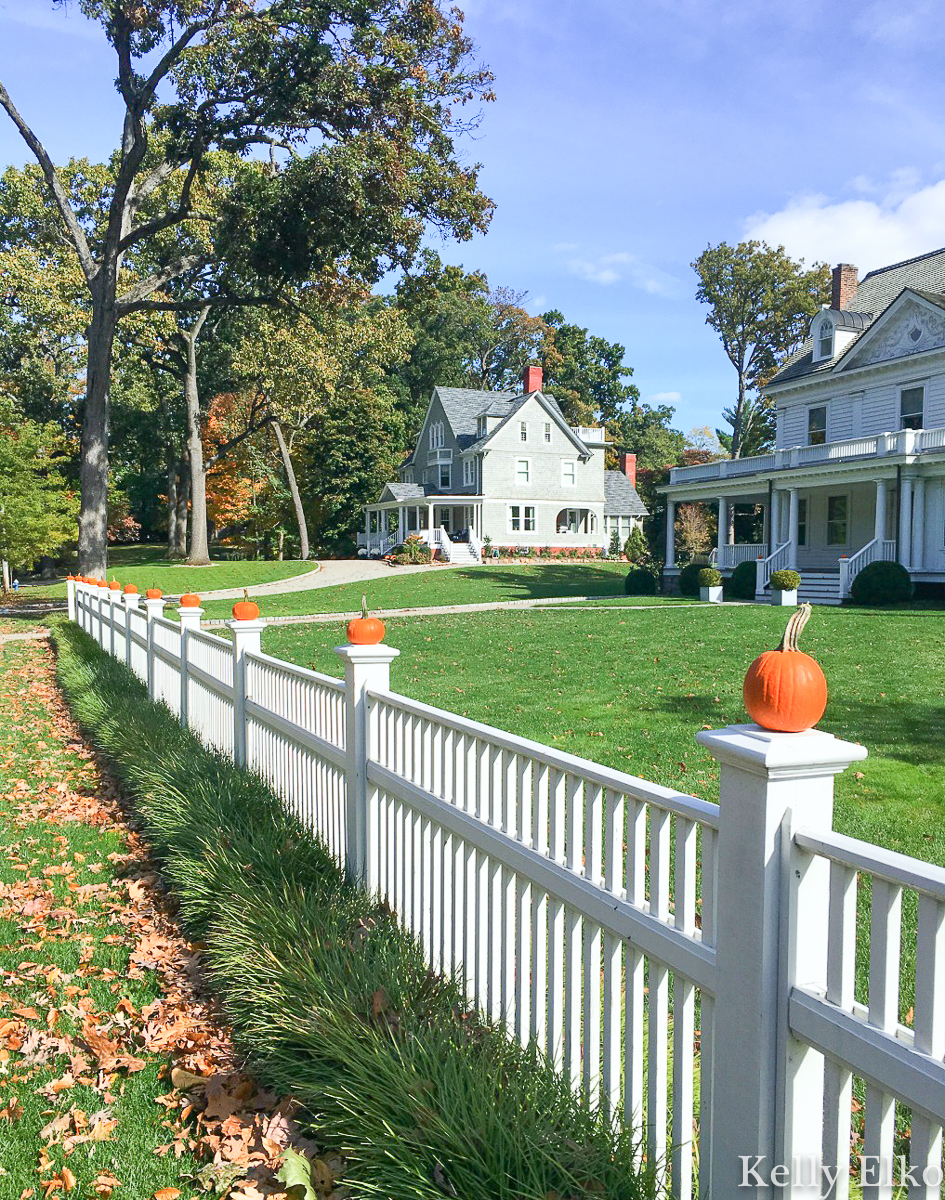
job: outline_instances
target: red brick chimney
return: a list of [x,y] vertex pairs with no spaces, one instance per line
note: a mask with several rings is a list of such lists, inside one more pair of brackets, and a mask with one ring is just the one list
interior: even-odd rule
[[621,453],[619,456],[619,469],[628,479],[634,488],[636,484],[636,463],[637,457],[635,453]]
[[850,264],[839,264],[832,270],[832,283],[831,308],[837,310],[849,308],[854,300],[856,295],[858,284],[858,268]]
[[543,374],[542,367],[538,365],[527,365],[524,370],[523,377],[523,392],[526,394],[542,390]]

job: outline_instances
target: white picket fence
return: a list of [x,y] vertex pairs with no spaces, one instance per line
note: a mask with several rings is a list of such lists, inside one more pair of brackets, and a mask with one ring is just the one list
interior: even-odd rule
[[[122,660],[207,744],[261,775],[368,888],[385,898],[422,945],[432,968],[457,974],[474,1003],[525,1043],[534,1039],[588,1103],[642,1131],[640,1156],[657,1165],[670,1196],[677,1197],[849,1197],[851,1145],[868,1157],[851,1186],[867,1200],[941,1196],[945,1106],[945,870],[832,832],[833,779],[867,751],[821,732],[778,736],[746,724],[695,735],[722,764],[718,806],[392,693],[388,670],[398,651],[385,645],[337,647],[346,671],[343,683],[261,653],[262,621],[231,621],[232,643],[199,630],[201,609],[179,609],[180,624],[162,618],[163,600],[145,601],[83,584],[69,584],[69,615],[107,651]],[[855,984],[857,915],[870,922],[864,991]],[[905,1024],[900,962],[916,962],[913,1012]],[[917,940],[903,944],[902,898],[918,907]],[[896,1114],[908,1113],[909,1133],[896,1140]],[[854,1081],[861,1080],[862,1112],[855,1112]],[[850,1126],[863,1115],[861,1144]]]

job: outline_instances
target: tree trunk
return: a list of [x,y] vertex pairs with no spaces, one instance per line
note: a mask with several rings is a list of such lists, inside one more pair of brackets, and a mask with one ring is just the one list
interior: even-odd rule
[[300,558],[306,561],[309,557],[309,542],[307,525],[295,474],[286,442],[279,421],[273,420],[272,426],[286,473],[287,479],[299,529],[300,541]]
[[738,397],[734,416],[731,457],[735,459],[741,457],[742,435],[742,428],[744,417],[745,395],[745,383],[744,372],[740,370],[738,376]]
[[187,561],[189,565],[206,565],[210,563],[207,536],[206,492],[206,474],[201,436],[200,410],[197,371],[196,342],[210,307],[205,307],[200,313],[193,327],[183,334],[186,350],[185,400],[187,417],[187,448],[190,464],[190,489],[191,513],[190,549]]
[[166,556],[170,559],[174,558],[178,539],[177,526],[178,504],[178,460],[173,447],[169,445],[167,449],[167,471],[168,477],[167,500],[167,547]]
[[186,558],[190,488],[189,463],[186,450],[180,458],[178,481],[178,502],[176,526],[177,530],[177,541],[175,549],[175,558]]
[[9,564],[7,560],[3,559],[0,568],[2,568],[2,589],[4,593],[8,592],[10,590],[11,580]]
[[92,319],[89,326],[87,379],[83,415],[80,476],[81,502],[78,526],[78,561],[80,574],[104,578],[107,572],[107,511],[110,371],[114,338],[117,323],[113,305],[103,303],[102,293],[114,293],[100,277],[93,289]]

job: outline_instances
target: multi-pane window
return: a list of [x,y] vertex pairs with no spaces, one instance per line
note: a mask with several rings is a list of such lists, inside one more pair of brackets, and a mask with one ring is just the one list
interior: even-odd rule
[[551,444],[552,438],[552,422],[544,422],[544,444]]
[[520,442],[528,442],[528,423],[524,421],[520,421]]
[[472,486],[475,482],[475,460],[471,457],[464,457],[462,461],[463,463],[463,486]]
[[449,489],[451,485],[451,466],[448,464],[440,464],[438,468],[438,486],[442,489]]
[[813,407],[808,410],[808,445],[825,445],[827,428],[827,410],[826,405]]
[[915,386],[901,389],[900,396],[900,428],[920,429],[923,427],[924,407],[924,386]]
[[820,359],[832,357],[833,353],[834,337],[834,333],[833,326],[830,320],[825,320],[821,326],[819,336],[819,355]]
[[827,497],[827,546],[842,546],[847,544],[848,498],[845,494]]
[[799,498],[798,505],[797,540],[799,546],[806,546],[807,542],[807,505],[808,503],[806,498]]
[[509,527],[510,531],[515,532],[521,531],[521,511],[521,506],[517,505],[511,505],[509,509]]
[[520,486],[526,486],[530,484],[530,459],[518,459],[516,463],[516,483]]
[[486,435],[487,431],[487,420],[486,416],[482,415],[477,418],[477,436],[482,437]]
[[528,532],[535,532],[535,508],[531,506],[525,506],[524,511],[524,530]]
[[444,446],[445,438],[444,426],[442,422],[436,422],[431,424],[429,434],[429,445],[432,450]]
[[562,484],[565,486],[576,486],[576,462],[572,460],[564,460],[562,463]]

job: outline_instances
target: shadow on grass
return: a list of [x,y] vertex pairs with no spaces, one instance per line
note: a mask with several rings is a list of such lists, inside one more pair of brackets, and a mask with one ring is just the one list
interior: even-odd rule
[[518,564],[502,567],[479,566],[462,573],[471,580],[480,581],[485,580],[508,593],[509,599],[528,599],[578,593],[588,595],[601,594],[624,595],[624,574],[586,564],[558,564],[539,560],[529,566],[541,567],[540,572],[524,574]]

